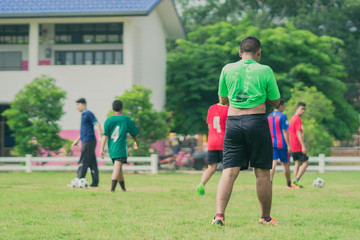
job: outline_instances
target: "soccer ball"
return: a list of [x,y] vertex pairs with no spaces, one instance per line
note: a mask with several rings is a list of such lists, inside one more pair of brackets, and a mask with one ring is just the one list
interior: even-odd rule
[[323,188],[325,184],[325,181],[321,178],[319,177],[314,180],[313,181],[313,186],[317,188]]
[[87,188],[89,184],[86,178],[81,178],[78,183],[78,187],[81,188]]
[[79,187],[79,178],[76,178],[72,179],[70,184],[71,186],[71,187],[75,188]]

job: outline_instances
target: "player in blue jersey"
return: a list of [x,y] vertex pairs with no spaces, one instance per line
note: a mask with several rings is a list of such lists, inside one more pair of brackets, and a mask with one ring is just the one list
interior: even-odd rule
[[91,168],[92,184],[88,187],[98,187],[99,181],[99,174],[96,156],[95,152],[96,144],[96,139],[94,131],[94,125],[98,132],[98,139],[101,140],[101,127],[98,121],[93,113],[87,109],[86,100],[83,98],[81,98],[76,101],[76,106],[78,111],[82,113],[81,118],[81,123],[80,136],[73,142],[72,146],[77,146],[80,140],[82,141],[81,152],[77,175],[78,178],[85,178],[88,168]]
[[278,160],[280,161],[284,168],[284,173],[286,178],[287,184],[287,188],[299,188],[291,184],[290,170],[289,165],[289,160],[291,151],[289,137],[289,133],[288,131],[289,127],[289,123],[287,117],[283,112],[285,108],[285,103],[284,99],[280,99],[280,105],[274,109],[272,113],[268,115],[268,120],[272,139],[273,147],[273,164],[272,168],[270,172],[270,179],[272,184]]

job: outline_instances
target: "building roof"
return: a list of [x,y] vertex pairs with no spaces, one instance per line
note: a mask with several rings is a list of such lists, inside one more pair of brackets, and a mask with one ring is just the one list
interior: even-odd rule
[[161,0],[0,0],[0,18],[39,17],[53,17],[76,16],[135,16],[148,15],[151,11]]
[[42,18],[52,18],[75,17],[107,17],[140,16],[148,16],[155,8],[159,15],[166,31],[169,39],[186,38],[186,31],[182,21],[179,16],[176,10],[174,0],[0,0],[0,19],[11,19]]

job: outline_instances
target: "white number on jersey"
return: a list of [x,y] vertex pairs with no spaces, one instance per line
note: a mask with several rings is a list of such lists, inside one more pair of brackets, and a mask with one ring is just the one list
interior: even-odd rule
[[213,128],[217,130],[217,133],[221,133],[220,121],[220,117],[218,116],[214,116],[213,121]]
[[111,136],[111,139],[113,139],[113,142],[116,142],[119,137],[119,131],[120,127],[118,125],[114,130]]

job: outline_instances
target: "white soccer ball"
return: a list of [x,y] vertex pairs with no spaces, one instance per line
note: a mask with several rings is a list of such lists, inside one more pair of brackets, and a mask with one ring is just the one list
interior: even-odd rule
[[313,181],[313,186],[317,188],[323,188],[325,184],[325,183],[324,179],[323,179],[319,177],[318,177],[314,180]]
[[81,188],[87,188],[89,184],[86,178],[81,178],[78,183],[78,187]]
[[79,187],[79,178],[76,178],[72,179],[70,184],[71,186],[71,187],[75,188]]

